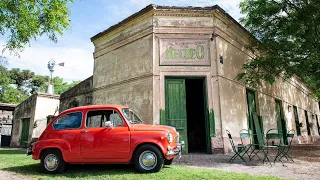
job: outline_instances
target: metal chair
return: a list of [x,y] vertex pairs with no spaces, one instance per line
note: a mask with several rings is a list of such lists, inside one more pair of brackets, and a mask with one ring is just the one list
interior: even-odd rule
[[[245,150],[243,155],[247,154],[248,158],[249,156],[249,162],[251,159],[251,155],[254,154],[253,156],[257,156],[260,159],[256,152],[255,153],[255,149],[254,149],[256,144],[253,144],[251,138],[250,132],[246,129],[241,129],[240,132],[240,137],[242,145],[245,147]],[[249,151],[251,150],[251,152],[249,155]],[[248,142],[245,142],[246,141]]]
[[[268,157],[269,149],[272,149],[277,155],[279,152],[279,147],[281,144],[282,135],[283,134],[279,133],[278,129],[274,128],[275,129],[269,129],[266,134],[266,139],[267,141],[265,145],[267,151],[266,152],[264,160],[268,160],[271,163],[269,158]],[[282,164],[284,163],[281,160]]]
[[285,157],[288,161],[288,157],[292,162],[294,162],[293,160],[288,154],[290,150],[292,142],[295,132],[294,130],[291,130],[287,133],[288,145],[282,144],[279,145],[279,150],[274,161],[274,164],[278,157],[280,162],[281,161],[282,163],[281,159]]
[[241,144],[240,144],[236,146],[232,138],[231,134],[227,129],[226,131],[229,138],[229,140],[231,144],[233,150],[235,154],[233,155],[229,161],[229,162],[233,162],[235,159],[235,158],[239,157],[245,162],[246,162],[244,158],[243,157],[244,154],[240,154],[245,151],[245,147]]

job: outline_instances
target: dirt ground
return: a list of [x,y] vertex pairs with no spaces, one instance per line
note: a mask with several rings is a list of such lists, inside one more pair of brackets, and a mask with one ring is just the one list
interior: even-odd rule
[[[257,158],[249,162],[245,163],[240,159],[236,159],[232,164],[228,162],[233,154],[225,155],[214,155],[194,154],[184,155],[179,159],[177,159],[173,164],[194,167],[202,167],[210,169],[229,171],[234,172],[241,173],[245,173],[257,175],[267,175],[281,177],[281,178],[315,180],[320,179],[320,149],[303,149],[301,150],[295,150],[291,151],[290,156],[293,158],[294,162],[288,161],[284,158],[283,160],[284,166],[278,160],[275,164],[273,163],[265,163]],[[269,160],[274,160],[275,156],[271,154],[271,159]],[[245,156],[245,160],[248,160],[249,158]],[[260,158],[264,155],[259,154]]]

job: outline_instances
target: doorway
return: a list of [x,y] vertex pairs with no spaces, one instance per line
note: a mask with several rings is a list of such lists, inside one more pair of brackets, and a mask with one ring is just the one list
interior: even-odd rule
[[197,152],[202,153],[210,153],[211,145],[209,129],[207,102],[206,101],[206,91],[205,80],[204,78],[190,77],[186,78],[168,77],[165,80],[165,120],[164,124],[167,125],[174,126],[180,134],[180,141],[185,141],[185,147],[183,150],[184,153],[193,153]]
[[28,142],[29,132],[30,122],[30,118],[23,118],[21,122],[22,123],[22,127],[20,141],[20,145],[26,145]]
[[277,122],[278,132],[282,134],[281,144],[282,143],[286,145],[288,144],[287,137],[287,133],[286,122],[284,118],[283,110],[282,105],[282,101],[277,99],[275,100],[276,106],[276,116]]
[[186,92],[186,97],[187,119],[187,127],[188,131],[187,134],[189,146],[188,149],[189,152],[206,152],[206,134],[205,117],[204,98],[203,79],[187,79],[185,80]]

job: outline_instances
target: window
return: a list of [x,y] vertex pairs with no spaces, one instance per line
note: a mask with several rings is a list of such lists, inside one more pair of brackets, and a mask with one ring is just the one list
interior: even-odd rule
[[68,109],[75,107],[78,107],[79,106],[79,102],[75,100],[73,101],[72,102],[68,104]]
[[95,111],[89,111],[87,114],[86,126],[89,128],[104,127],[106,127],[106,125],[105,125],[107,121],[110,121],[113,127],[118,127],[123,125],[123,121],[119,114],[118,115],[117,111],[111,110],[97,110]]
[[300,125],[298,113],[297,108],[296,106],[293,106],[294,110],[294,114],[296,129],[296,133],[299,137],[301,134]]
[[53,125],[53,127],[55,130],[72,129],[76,129],[81,127],[82,115],[82,113],[80,112],[74,112],[72,113],[71,113],[64,115],[56,120]]
[[310,123],[309,125],[308,113],[305,109],[305,116],[306,120],[307,130],[308,135],[311,135],[310,125],[311,127]]

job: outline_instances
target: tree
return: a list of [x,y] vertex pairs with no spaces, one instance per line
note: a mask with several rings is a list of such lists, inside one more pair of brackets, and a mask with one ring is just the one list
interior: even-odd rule
[[7,41],[4,50],[8,49],[9,51],[15,53],[17,56],[19,51],[23,51],[25,45],[30,44],[30,39],[35,39],[39,36],[46,34],[51,41],[57,42],[57,34],[62,35],[64,30],[69,26],[70,21],[68,17],[69,15],[69,10],[68,3],[73,3],[73,0],[0,0],[0,34],[7,37]]
[[[18,68],[14,68],[9,71],[6,67],[6,59],[0,56],[0,102],[9,103],[20,103],[33,94],[37,92],[45,92],[48,85],[48,81],[49,77],[47,76],[37,75],[33,72],[29,70],[21,70]],[[81,81],[73,81],[72,83],[64,82],[62,78],[58,77],[54,77],[52,83],[55,90],[55,94],[60,94],[66,91],[80,82]]]
[[241,22],[255,38],[250,48],[256,57],[249,61],[243,66],[244,72],[238,75],[237,79],[242,81],[251,86],[261,86],[265,80],[271,84],[277,79],[286,79],[295,74],[299,76],[313,88],[315,89],[318,96],[320,91],[320,10],[320,1],[316,0],[244,0],[240,3],[241,13],[246,14],[244,18],[240,20]]

